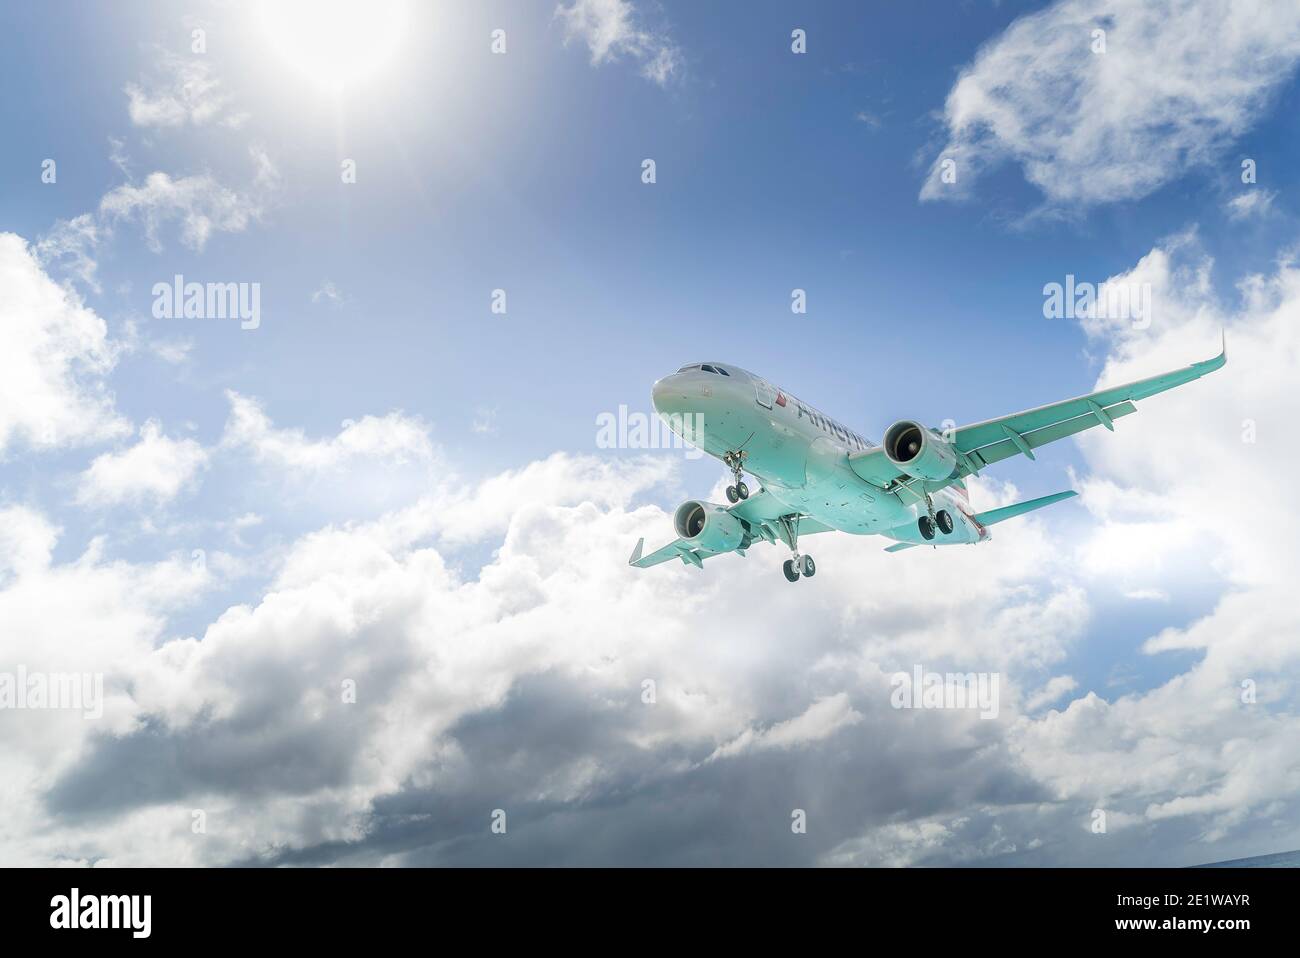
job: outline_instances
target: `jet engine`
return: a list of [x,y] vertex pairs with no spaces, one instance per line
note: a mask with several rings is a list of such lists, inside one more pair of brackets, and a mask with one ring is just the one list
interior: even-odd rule
[[951,477],[957,466],[956,453],[951,444],[934,431],[912,421],[903,420],[892,425],[885,434],[882,446],[886,456],[892,464],[910,477],[924,480],[941,481]]
[[703,549],[715,554],[732,551],[741,546],[744,536],[744,529],[740,521],[722,505],[692,500],[679,505],[674,515],[674,526],[678,537],[691,543],[692,547]]

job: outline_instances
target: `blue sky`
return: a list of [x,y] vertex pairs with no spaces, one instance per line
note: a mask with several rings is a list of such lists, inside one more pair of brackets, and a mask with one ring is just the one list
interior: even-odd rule
[[[117,422],[73,441],[36,442],[33,413],[0,438],[0,504],[59,528],[49,569],[72,568],[95,541],[95,562],[138,570],[210,556],[202,581],[139,614],[149,625],[122,640],[139,656],[209,632],[237,608],[261,609],[295,580],[295,556],[330,534],[412,511],[443,516],[397,551],[433,547],[467,592],[503,571],[530,522],[600,522],[619,532],[582,563],[620,562],[638,535],[668,535],[660,510],[715,487],[722,467],[671,452],[597,449],[595,418],[622,405],[648,412],[650,383],[687,362],[718,357],[759,372],[873,438],[898,418],[971,423],[1212,355],[1221,325],[1267,345],[1252,323],[1285,315],[1239,295],[1243,280],[1289,289],[1284,259],[1296,240],[1296,25],[1278,13],[1267,70],[1233,51],[1206,67],[1193,39],[1133,4],[947,3],[691,4],[585,0],[558,4],[418,4],[379,65],[339,91],[292,64],[252,11],[238,4],[131,4],[54,16],[43,6],[2,11],[0,229],[28,243],[39,271],[102,320],[109,367],[79,381],[105,393]],[[1073,699],[1147,702],[1204,665],[1204,645],[1153,653],[1143,645],[1166,630],[1214,630],[1226,596],[1262,588],[1233,525],[1155,478],[1163,464],[1188,463],[1190,410],[1212,410],[1235,467],[1202,477],[1204,487],[1243,479],[1239,422],[1285,423],[1285,401],[1256,380],[1181,408],[1182,392],[1119,426],[1126,438],[1060,444],[1034,462],[1005,462],[979,497],[1028,497],[1082,485],[1087,503],[1119,488],[1135,506],[1063,505],[1004,537],[1038,565],[960,551],[937,572],[876,558],[877,540],[843,542],[845,600],[804,596],[829,635],[853,622],[906,622],[906,608],[882,611],[877,592],[984,582],[976,565],[1010,563],[986,582],[990,616],[1034,616],[1050,652],[985,650],[1027,688],[1068,675]],[[1070,275],[1091,283],[1126,275],[1157,286],[1157,320],[1150,333],[1043,316],[1043,286]],[[152,286],[178,273],[194,281],[261,284],[261,324],[151,318]],[[837,686],[739,697],[731,722],[766,729],[853,688]],[[707,586],[754,611],[776,571],[751,560],[711,564]],[[133,483],[141,459],[93,473],[95,457],[124,455],[152,420],[173,475]],[[1270,849],[1245,800],[1191,834],[1227,836],[1241,853]],[[509,710],[506,691],[588,662],[580,655],[548,670],[513,665],[486,685],[504,690],[460,715]],[[1024,121],[1017,134],[961,92],[963,75]],[[119,746],[167,707],[135,700],[113,733]],[[925,195],[942,156],[963,158],[953,196]],[[1152,832],[1153,863],[1217,857],[1192,850]],[[244,399],[267,418],[241,432],[231,412]],[[913,654],[954,661],[947,640],[933,637]],[[535,543],[529,562],[563,564],[569,555]],[[1047,74],[1080,80],[1077,97],[1036,79]],[[94,242],[68,240],[83,214],[99,231]],[[691,579],[660,577],[664,607]],[[1107,24],[1109,50],[1088,48],[1093,26]],[[1116,159],[1128,152],[1144,161],[1148,183]],[[1172,797],[1128,794],[1133,813]],[[964,619],[957,608],[930,624],[949,633]],[[1003,51],[1037,67],[1004,75]],[[200,242],[183,230],[195,215],[212,228]],[[735,733],[721,718],[687,738]],[[792,289],[807,290],[808,313],[791,313]],[[672,628],[716,630],[716,613]],[[1132,570],[1133,541],[1158,551]],[[818,854],[835,858],[859,821]],[[1241,183],[1242,159],[1256,161],[1258,183]],[[507,53],[490,52],[492,30],[506,30]],[[807,31],[807,53],[790,51],[794,28]],[[504,316],[489,309],[496,288],[509,297]],[[57,183],[40,180],[44,159],[57,161]],[[643,159],[656,161],[656,183],[641,183]],[[926,808],[966,809],[951,793]],[[192,30],[205,30],[206,52],[192,52]],[[356,183],[340,180],[344,161],[356,161]],[[1086,860],[1071,847],[1055,863]]]

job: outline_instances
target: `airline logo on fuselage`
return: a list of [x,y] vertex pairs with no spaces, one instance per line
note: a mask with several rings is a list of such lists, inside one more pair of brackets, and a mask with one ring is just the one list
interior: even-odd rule
[[[874,444],[793,397],[789,397],[794,403],[797,419],[807,418],[809,423],[831,436],[859,450],[866,450],[874,447]],[[777,392],[777,405],[786,406],[786,395],[781,391]]]

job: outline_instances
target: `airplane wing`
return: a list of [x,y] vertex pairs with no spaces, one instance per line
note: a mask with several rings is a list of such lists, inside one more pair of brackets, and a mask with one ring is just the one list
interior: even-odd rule
[[1226,362],[1226,346],[1218,356],[1166,373],[1070,399],[959,428],[952,432],[951,440],[958,454],[959,465],[953,476],[945,481],[923,483],[910,479],[889,461],[881,446],[849,457],[850,465],[861,478],[885,488],[917,487],[914,492],[932,492],[968,475],[977,474],[986,466],[1018,454],[1023,454],[1032,460],[1036,448],[1099,425],[1114,431],[1114,420],[1137,412],[1134,402],[1187,383],[1222,367]]
[[1099,425],[1114,431],[1113,420],[1137,412],[1134,402],[1190,382],[1222,367],[1226,362],[1226,345],[1217,357],[1175,370],[1098,392],[956,429],[954,437],[955,447],[966,457],[961,474],[977,473],[982,467],[1018,454],[1034,459],[1033,450],[1054,441]]
[[[811,534],[831,531],[829,526],[795,513],[764,490],[760,490],[756,493],[726,510],[742,521],[746,531],[741,546],[734,551],[743,556],[747,548],[755,541],[777,542],[783,538],[780,520],[788,516],[798,523],[798,533],[800,537]],[[684,563],[702,567],[703,560],[719,553],[694,547],[690,541],[679,538],[648,555],[643,555],[644,539],[639,540],[629,562],[632,567],[645,568],[678,558]]]

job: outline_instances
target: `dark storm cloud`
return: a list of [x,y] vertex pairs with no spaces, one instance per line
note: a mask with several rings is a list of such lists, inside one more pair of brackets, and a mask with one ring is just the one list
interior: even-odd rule
[[138,731],[122,737],[103,736],[93,740],[85,756],[51,786],[44,796],[47,809],[55,815],[96,817],[121,814],[137,808],[212,792],[248,797],[272,794],[305,794],[322,787],[346,784],[351,778],[353,762],[364,744],[364,728],[346,721],[347,712],[340,712],[323,735],[319,725],[308,733],[301,727],[275,722],[251,726],[245,722],[201,722],[177,732],[151,721]]
[[[713,743],[645,749],[634,744],[658,706],[643,705],[632,688],[623,701],[612,701],[565,675],[552,673],[520,679],[502,706],[465,717],[449,734],[463,754],[453,767],[435,768],[431,788],[410,786],[376,801],[365,840],[281,853],[274,864],[365,863],[391,856],[408,865],[793,865],[813,863],[835,846],[878,824],[983,805],[1003,805],[1046,800],[1042,790],[1016,771],[997,741],[994,722],[972,743],[932,748],[938,724],[955,717],[894,711],[879,696],[856,704],[866,718],[817,742],[746,752],[705,763]],[[549,796],[592,764],[600,770],[595,784],[563,798]],[[790,815],[797,807],[807,813],[808,834],[793,834]],[[491,814],[498,807],[507,813],[507,834],[492,834]]]

